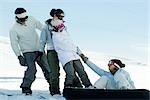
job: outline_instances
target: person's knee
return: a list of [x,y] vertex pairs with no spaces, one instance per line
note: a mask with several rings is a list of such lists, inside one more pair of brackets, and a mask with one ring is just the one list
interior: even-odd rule
[[94,84],[95,87],[101,89],[107,88],[106,87],[107,83],[109,79],[107,76],[103,76],[97,80]]
[[109,78],[106,76],[102,76],[101,79],[107,81],[108,81]]

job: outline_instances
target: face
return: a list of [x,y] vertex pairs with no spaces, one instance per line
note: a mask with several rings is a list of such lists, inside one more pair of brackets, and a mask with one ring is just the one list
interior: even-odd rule
[[119,68],[112,64],[112,65],[109,66],[109,70],[114,76],[115,73]]
[[62,14],[57,15],[58,19],[63,20],[64,16],[64,13],[60,13]]
[[24,17],[26,18],[17,18],[17,22],[21,23],[19,24],[24,24],[25,22],[26,20],[27,22],[28,16]]
[[20,18],[20,20],[19,18],[20,22],[24,22],[28,19],[24,18]]

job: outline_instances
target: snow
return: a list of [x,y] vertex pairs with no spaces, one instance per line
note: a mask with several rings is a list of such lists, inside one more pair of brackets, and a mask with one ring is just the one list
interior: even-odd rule
[[49,95],[49,92],[47,91],[38,91],[40,90],[36,91],[33,91],[33,94],[32,95],[28,95],[20,94],[22,93],[18,90],[12,90],[14,91],[10,90],[5,90],[1,89],[0,92],[0,98],[3,100],[66,100],[64,97],[60,96],[53,96]]
[[[21,94],[21,90],[19,87],[22,81],[22,78],[24,74],[26,67],[20,66],[18,62],[17,58],[13,52],[10,45],[9,38],[0,36],[0,81],[0,100],[65,100],[65,98],[61,96],[57,97],[54,97],[49,94],[49,92],[48,88],[49,88],[48,84],[44,78],[44,76],[39,66],[37,66],[37,72],[36,76],[37,76],[36,80],[33,82],[32,86],[33,94],[30,96],[26,96]],[[137,89],[146,89],[150,90],[150,78],[148,78],[150,70],[150,66],[148,64],[144,64],[138,61],[133,60],[129,58],[116,57],[115,55],[109,55],[101,53],[85,51],[85,55],[89,57],[90,60],[100,67],[106,70],[108,70],[108,68],[106,67],[109,60],[113,58],[117,58],[120,59],[127,65],[125,69],[126,70],[130,73],[131,77],[134,82]],[[83,63],[83,64],[91,82],[94,84],[94,82],[100,77],[95,73],[88,67]],[[61,75],[60,76],[60,90],[63,91],[63,86],[64,82],[65,74],[61,66],[60,71]]]
[[[24,76],[24,72],[26,68],[27,67],[20,66],[18,61],[17,58],[13,52],[11,48],[10,42],[8,38],[2,37],[0,36],[0,71],[0,100],[65,100],[65,98],[61,96],[57,97],[55,97],[51,96],[48,89],[49,89],[49,85],[48,84],[44,78],[44,76],[39,66],[37,66],[37,70],[38,70],[36,75],[37,77],[35,81],[34,81],[32,86],[33,94],[30,96],[26,96],[21,94],[21,92],[20,85],[22,81],[22,77]],[[60,73],[62,74],[60,78],[60,79],[64,80],[65,75],[62,69],[61,69]],[[60,82],[61,86],[61,92],[63,88],[63,81]],[[11,95],[13,96],[10,96]]]

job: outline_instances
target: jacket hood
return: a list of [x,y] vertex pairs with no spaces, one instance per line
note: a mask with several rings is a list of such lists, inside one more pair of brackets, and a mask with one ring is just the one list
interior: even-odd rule
[[52,25],[51,24],[52,19],[48,19],[44,22],[48,25]]

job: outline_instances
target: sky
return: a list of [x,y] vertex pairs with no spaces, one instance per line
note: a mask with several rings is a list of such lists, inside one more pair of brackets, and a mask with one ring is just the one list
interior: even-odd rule
[[0,0],[0,36],[5,36],[9,37],[9,31],[15,21],[15,17],[14,12],[17,7],[24,7],[27,11],[28,15],[33,16],[44,24],[44,21],[49,18],[49,11],[53,8],[60,8],[64,10],[65,14],[65,18],[64,18],[67,28],[73,39],[76,44],[82,49],[88,51],[100,52],[105,54],[118,56],[120,57],[133,59],[147,64],[150,60],[148,55],[150,55],[150,43],[149,39],[150,35],[148,34],[150,29],[149,24],[148,16],[149,16],[148,0]]

